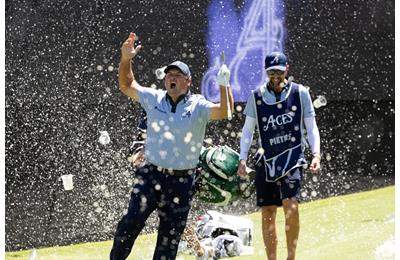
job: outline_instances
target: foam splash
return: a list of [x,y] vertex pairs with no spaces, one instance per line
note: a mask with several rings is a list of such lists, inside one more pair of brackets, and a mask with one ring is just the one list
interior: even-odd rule
[[375,259],[378,260],[391,260],[396,258],[394,258],[395,254],[395,242],[394,238],[391,238],[383,243],[383,244],[377,247],[374,253]]
[[110,143],[110,137],[107,131],[100,131],[100,136],[98,141],[103,145],[106,145]]

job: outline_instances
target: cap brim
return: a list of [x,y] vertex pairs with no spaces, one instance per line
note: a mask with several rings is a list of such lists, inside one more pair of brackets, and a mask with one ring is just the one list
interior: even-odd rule
[[286,66],[278,65],[277,66],[273,66],[266,68],[266,71],[273,70],[277,70],[286,71]]
[[169,65],[165,68],[164,72],[166,75],[168,71],[172,69],[176,69],[180,71],[183,75],[188,76],[190,76],[190,74],[185,73],[179,66],[175,65]]
[[178,66],[174,65],[169,65],[164,69],[164,73],[166,73],[170,70],[173,69],[177,69],[183,73],[184,74],[183,72]]

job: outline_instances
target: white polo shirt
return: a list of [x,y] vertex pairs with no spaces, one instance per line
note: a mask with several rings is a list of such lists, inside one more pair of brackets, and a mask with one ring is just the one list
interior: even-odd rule
[[171,112],[172,106],[171,102],[167,98],[167,90],[154,89],[145,87],[138,88],[139,101],[147,114],[147,136],[145,148],[145,156],[147,161],[155,165],[165,168],[177,170],[192,169],[196,167],[198,163],[201,148],[203,144],[206,126],[210,119],[210,115],[212,103],[206,100],[203,95],[193,94],[189,94],[184,98],[178,102],[175,112]]

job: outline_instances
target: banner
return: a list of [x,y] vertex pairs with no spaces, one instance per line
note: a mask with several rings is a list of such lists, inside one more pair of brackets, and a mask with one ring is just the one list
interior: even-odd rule
[[273,0],[269,1],[261,0],[245,1],[244,6],[237,11],[233,1],[225,1],[213,0],[208,9],[208,20],[207,47],[209,64],[209,68],[202,79],[201,86],[202,94],[209,100],[215,102],[219,102],[219,88],[216,82],[216,76],[219,69],[222,64],[219,58],[219,53],[225,51],[226,63],[231,72],[231,81],[230,81],[235,102],[245,102],[253,89],[260,85],[265,81],[266,77],[264,70],[264,59],[267,53],[274,51],[283,51],[286,31],[284,26],[285,12],[285,6],[282,0]]

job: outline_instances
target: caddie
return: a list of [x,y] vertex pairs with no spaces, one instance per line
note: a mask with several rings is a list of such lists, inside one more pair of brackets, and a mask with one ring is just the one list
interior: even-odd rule
[[276,220],[277,207],[283,206],[285,216],[287,251],[287,260],[294,260],[300,227],[298,207],[303,169],[306,164],[304,156],[305,142],[304,133],[306,128],[308,141],[310,145],[313,156],[309,169],[314,173],[320,169],[320,137],[315,118],[315,113],[308,90],[303,86],[286,79],[289,68],[286,56],[280,52],[272,52],[265,57],[265,71],[267,75],[267,82],[254,90],[249,98],[244,111],[246,118],[242,133],[240,144],[240,161],[238,172],[240,176],[246,175],[246,162],[256,124],[259,132],[259,158],[256,164],[256,182],[257,205],[261,207],[262,217],[263,237],[268,260],[277,260],[277,249]]

